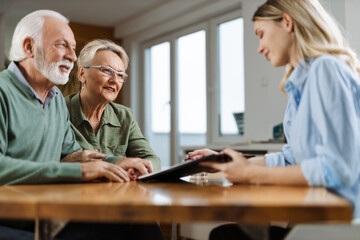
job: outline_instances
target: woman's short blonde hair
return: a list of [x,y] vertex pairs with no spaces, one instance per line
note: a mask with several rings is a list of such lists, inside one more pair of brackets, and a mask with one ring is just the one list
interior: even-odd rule
[[[267,0],[264,4],[259,7],[253,16],[253,21],[260,20],[265,20],[282,21],[284,13],[288,14],[293,20],[296,43],[302,58],[308,57],[315,58],[325,54],[335,55],[343,60],[360,76],[360,64],[355,52],[348,47],[347,47],[341,30],[334,19],[329,15],[319,2],[318,0]],[[280,84],[280,89],[284,92],[285,85],[294,68],[294,67],[288,64],[285,69],[285,75]]]
[[81,51],[79,56],[77,62],[78,67],[82,66],[85,67],[90,66],[93,59],[96,53],[96,52],[101,51],[108,50],[106,51],[111,51],[118,55],[122,61],[126,70],[128,66],[129,60],[128,56],[125,51],[122,47],[109,40],[103,39],[98,39],[94,40],[90,41],[92,42],[87,43]]

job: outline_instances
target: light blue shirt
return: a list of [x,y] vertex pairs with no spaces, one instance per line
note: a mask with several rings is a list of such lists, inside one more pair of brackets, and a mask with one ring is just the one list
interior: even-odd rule
[[289,99],[283,122],[285,134],[288,143],[283,148],[281,153],[266,154],[266,164],[271,167],[291,165],[300,165],[303,174],[310,186],[323,186],[333,190],[351,201],[354,206],[354,218],[360,218],[360,84],[359,78],[345,62],[333,56],[324,55],[315,59],[306,58],[306,64],[303,60],[293,71],[285,86]]
[[16,64],[12,61],[8,67],[8,70],[12,72],[21,83],[29,90],[40,103],[43,107],[44,108],[48,105],[53,98],[58,94],[58,92],[54,86],[48,93],[47,97],[46,97],[44,103],[41,99],[36,92],[31,86],[25,78]]

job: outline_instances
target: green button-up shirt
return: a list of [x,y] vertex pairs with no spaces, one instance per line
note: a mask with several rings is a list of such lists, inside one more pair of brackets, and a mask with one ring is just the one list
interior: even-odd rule
[[122,157],[136,157],[149,160],[152,162],[154,170],[159,170],[161,166],[160,160],[152,150],[148,141],[143,135],[136,121],[133,116],[131,109],[119,104],[110,102],[105,108],[98,132],[96,135],[90,123],[86,118],[82,110],[80,102],[80,94],[78,93],[66,97],[66,102],[70,115],[71,126],[76,136],[76,139],[83,149],[91,150],[95,149],[99,149],[101,153],[105,153],[109,155],[104,159],[109,162],[115,162]]

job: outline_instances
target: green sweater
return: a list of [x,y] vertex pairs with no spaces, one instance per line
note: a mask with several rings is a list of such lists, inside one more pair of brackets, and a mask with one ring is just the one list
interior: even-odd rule
[[79,182],[81,179],[81,168],[80,163],[60,163],[61,158],[72,152],[82,150],[80,146],[76,143],[74,134],[71,130],[68,113],[64,99],[60,93],[52,99],[50,103],[44,109],[42,106],[30,91],[8,70],[4,70],[0,75],[0,185],[13,184],[32,184],[66,182]]
[[106,107],[103,114],[100,127],[96,135],[95,134],[89,122],[85,117],[81,108],[79,93],[65,97],[66,103],[70,113],[70,121],[77,140],[83,149],[99,149],[101,153],[105,153],[109,155],[104,160],[115,163],[120,157],[136,157],[149,160],[152,162],[154,170],[160,170],[161,165],[160,160],[152,150],[147,140],[143,135],[138,125],[133,116],[131,109],[128,108],[122,105],[110,102]]

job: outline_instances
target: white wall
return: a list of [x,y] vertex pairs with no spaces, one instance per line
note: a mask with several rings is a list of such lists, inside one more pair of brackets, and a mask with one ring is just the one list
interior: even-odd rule
[[25,15],[19,14],[14,15],[4,14],[4,23],[5,25],[3,29],[5,38],[4,37],[5,56],[8,58],[13,33],[17,24],[21,19]]
[[15,28],[17,24],[24,15],[22,14],[16,13],[18,14],[14,14],[2,13],[4,14],[0,14],[0,36],[1,34],[0,43],[0,71],[4,69],[5,63],[7,58],[8,59],[10,47],[11,45],[12,36]]
[[360,25],[359,27],[360,20],[360,16],[359,12],[360,8],[360,1],[358,0],[346,0],[345,3],[344,13],[345,23],[345,28],[347,32],[347,36],[349,41],[350,46],[355,50],[359,57],[360,55]]
[[243,2],[244,32],[244,40],[245,50],[244,54],[245,66],[245,106],[246,111],[245,118],[245,128],[246,138],[249,140],[265,140],[270,138],[272,133],[272,127],[277,124],[282,122],[287,100],[286,96],[279,91],[279,84],[283,74],[283,68],[275,68],[266,60],[264,56],[257,53],[258,44],[258,40],[255,35],[253,25],[251,19],[257,7],[263,3],[263,0],[248,0]]

